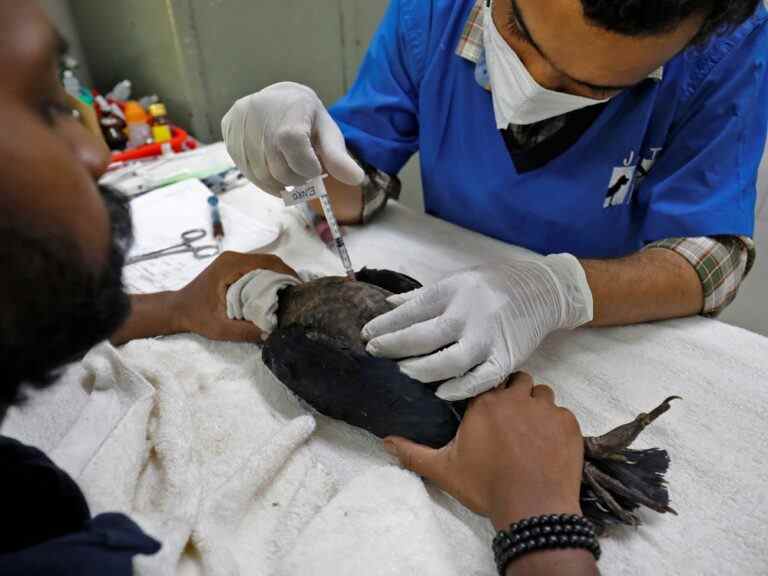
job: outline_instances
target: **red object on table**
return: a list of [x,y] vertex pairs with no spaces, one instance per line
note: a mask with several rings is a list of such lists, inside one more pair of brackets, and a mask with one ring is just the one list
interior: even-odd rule
[[174,152],[179,152],[196,149],[199,143],[184,130],[175,126],[171,126],[172,138],[169,142],[162,143],[153,143],[120,152],[112,152],[112,163],[130,161],[162,155],[164,146],[170,145]]

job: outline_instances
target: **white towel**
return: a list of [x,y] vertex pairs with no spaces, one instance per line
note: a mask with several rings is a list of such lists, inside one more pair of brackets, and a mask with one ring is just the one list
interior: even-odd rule
[[345,490],[329,503],[305,529],[293,550],[289,553],[278,574],[288,576],[305,573],[311,566],[311,573],[341,576],[359,576],[365,574],[396,575],[447,576],[463,574],[451,560],[449,545],[424,484],[414,475],[390,466],[376,467],[349,483]]
[[[426,498],[414,476],[384,467],[393,464],[376,437],[317,414],[303,405],[265,369],[256,346],[208,342],[190,335],[132,343],[117,352],[106,346],[94,350],[82,367],[72,368],[62,386],[36,395],[24,410],[12,409],[1,431],[54,453],[68,471],[85,462],[78,479],[94,509],[124,509],[164,541],[163,556],[138,562],[138,574],[309,574],[323,576],[364,565],[366,575],[431,573],[434,566],[462,574],[494,576],[490,524],[462,508],[455,501],[427,483]],[[655,406],[669,394],[685,397],[638,439],[637,447],[661,446],[669,451],[672,461],[668,479],[678,517],[642,512],[646,526],[622,530],[603,540],[602,573],[617,575],[658,574],[725,575],[768,574],[768,495],[766,489],[768,442],[768,339],[708,320],[692,319],[617,329],[589,329],[549,337],[527,368],[556,389],[559,403],[574,410],[587,434],[601,433]],[[347,242],[355,260],[369,265],[396,268],[427,283],[458,267],[505,256],[511,250],[441,222],[416,218],[394,204],[383,214],[380,225]],[[292,224],[280,254],[289,263],[335,271],[339,260]],[[425,554],[399,555],[426,533]],[[96,422],[97,402],[114,425]],[[202,560],[185,552],[178,561],[184,539]],[[388,547],[392,550],[391,563],[375,562]],[[313,538],[328,551],[328,557],[318,557]],[[377,521],[393,523],[390,530],[377,531]],[[405,526],[405,509],[417,520]],[[460,237],[461,252],[448,241]],[[435,250],[428,243],[444,238]],[[401,248],[393,256],[393,241]]]
[[89,394],[94,384],[85,377],[85,370],[79,362],[65,369],[56,385],[42,391],[34,390],[27,391],[28,401],[19,407],[9,409],[2,423],[3,433],[7,433],[28,444],[36,446],[48,455],[56,447],[67,432],[77,421],[89,401]]
[[[216,575],[252,574],[255,565],[261,573],[270,574],[294,543],[300,531],[336,492],[334,481],[304,445],[315,428],[314,420],[293,404],[280,413],[263,401],[253,382],[264,380],[258,347],[248,345],[214,345],[194,336],[182,336],[161,341],[148,340],[131,343],[119,352],[107,344],[95,348],[85,359],[79,380],[70,378],[63,386],[71,391],[84,385],[92,388],[89,400],[70,429],[50,452],[55,462],[70,473],[80,485],[94,514],[109,510],[124,512],[136,520],[144,530],[162,541],[164,547],[157,556],[136,558],[138,575],[174,575],[183,564],[189,573]],[[33,422],[16,413],[3,430],[25,441],[30,439],[18,422]],[[44,416],[33,404],[25,414],[37,413],[44,422]]]
[[[79,389],[91,390],[89,405],[70,407],[51,417],[40,394],[22,412],[14,409],[2,431],[27,442],[42,437],[35,428],[74,419],[69,435],[57,424],[63,439],[48,444],[58,463],[75,474],[95,512],[107,509],[122,510],[137,518],[143,527],[164,541],[163,557],[140,560],[138,574],[172,574],[184,565],[186,574],[278,574],[307,562],[304,570],[316,575],[337,574],[332,568],[369,565],[369,575],[397,573],[401,540],[433,534],[419,570],[414,570],[410,555],[401,573],[430,573],[431,566],[452,566],[457,573],[494,575],[489,543],[493,533],[489,523],[468,512],[429,484],[426,497],[415,489],[413,476],[380,469],[391,463],[376,437],[311,412],[266,370],[255,345],[211,343],[190,335],[172,338],[134,342],[118,352],[106,345],[94,350],[66,385],[76,395]],[[671,454],[670,492],[679,517],[643,512],[644,527],[622,530],[603,541],[602,570],[611,574],[761,574],[767,569],[768,501],[764,487],[768,446],[764,415],[768,404],[768,340],[743,331],[696,318],[657,325],[607,330],[583,330],[550,338],[527,366],[540,380],[554,385],[560,403],[575,410],[585,433],[600,433],[651,408],[670,393],[686,398],[639,437],[638,447],[662,446]],[[374,534],[377,520],[398,524],[366,547],[364,534]],[[330,554],[345,551],[342,557],[320,560],[311,545],[316,537]],[[364,560],[377,558],[388,545],[393,552],[392,563],[381,566]],[[114,423],[108,428],[94,418],[90,405],[107,407],[102,414]],[[418,521],[400,526],[403,509],[410,508]],[[88,443],[93,453],[89,461],[81,447],[71,449],[67,443]],[[191,542],[189,549],[202,556],[202,563],[181,551]],[[355,508],[354,523],[338,510]]]
[[276,273],[268,270],[257,270],[247,274],[229,287],[226,297],[227,305],[227,314],[230,319],[245,320],[250,321],[263,331],[269,333],[277,326],[278,293],[286,287],[299,284],[301,280],[289,275]]

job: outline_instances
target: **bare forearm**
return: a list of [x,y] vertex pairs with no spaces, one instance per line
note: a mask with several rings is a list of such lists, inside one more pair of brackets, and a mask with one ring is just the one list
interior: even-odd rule
[[[561,550],[546,550],[529,553],[522,556],[509,564],[506,571],[506,576],[595,576],[599,574],[596,561],[589,551],[581,549],[565,549]],[[581,509],[577,503],[573,504],[561,500],[555,493],[546,500],[538,503],[528,499],[523,502],[518,497],[491,512],[491,520],[496,530],[505,529],[513,523],[525,518],[550,514],[568,513],[582,515]]]
[[662,249],[651,249],[619,260],[581,260],[594,298],[594,326],[608,326],[623,325],[689,316],[702,312],[704,300],[701,282],[694,268],[681,256],[670,250]]
[[[359,224],[362,220],[363,207],[362,192],[360,186],[352,186],[342,183],[329,175],[325,180],[325,185],[334,209],[334,213],[339,223],[348,225]],[[322,215],[322,210],[319,201],[312,201],[311,206],[316,213]]]
[[552,550],[536,552],[523,556],[510,564],[507,569],[506,576],[595,576],[599,574],[596,561],[589,551],[578,549],[568,549],[564,550]]
[[128,319],[112,337],[111,342],[116,346],[124,344],[131,340],[173,334],[181,331],[179,319],[176,313],[176,292],[164,292],[153,294],[131,296],[131,313]]

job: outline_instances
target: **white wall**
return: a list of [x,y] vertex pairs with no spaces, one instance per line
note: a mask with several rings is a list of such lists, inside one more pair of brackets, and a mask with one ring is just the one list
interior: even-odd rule
[[758,197],[758,217],[764,219],[768,219],[768,145],[760,171]]
[[755,239],[757,243],[757,259],[755,267],[745,282],[736,300],[724,313],[721,318],[724,321],[768,336],[768,147],[760,172]]

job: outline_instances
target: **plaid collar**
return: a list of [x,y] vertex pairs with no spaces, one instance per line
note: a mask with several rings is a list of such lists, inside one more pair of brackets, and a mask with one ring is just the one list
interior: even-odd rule
[[[476,0],[468,18],[463,31],[456,50],[457,55],[476,64],[484,63],[484,56],[483,25],[483,7],[485,0]],[[648,78],[658,81],[663,79],[664,68],[662,67],[652,73]],[[481,82],[487,90],[490,87],[485,82]]]

